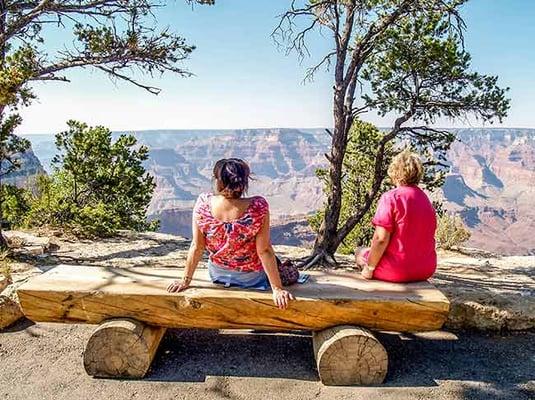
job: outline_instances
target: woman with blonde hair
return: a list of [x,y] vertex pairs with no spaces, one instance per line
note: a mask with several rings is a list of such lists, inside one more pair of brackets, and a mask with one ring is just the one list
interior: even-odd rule
[[375,279],[393,282],[407,282],[427,280],[436,271],[437,259],[435,248],[436,213],[431,202],[426,194],[418,187],[423,175],[423,165],[417,155],[406,150],[393,158],[388,170],[388,175],[396,188],[384,193],[379,200],[375,215],[372,220],[375,230],[370,248],[366,248],[356,252],[356,263],[362,270],[361,275],[367,279]]
[[285,309],[293,298],[292,294],[283,288],[283,283],[289,285],[297,280],[298,272],[295,267],[278,264],[270,239],[269,220],[269,207],[267,202],[262,196],[243,197],[248,188],[250,173],[249,165],[241,159],[230,158],[217,161],[213,170],[213,176],[215,183],[215,193],[205,193],[200,195],[194,208],[192,221],[193,239],[188,254],[183,278],[170,284],[167,291],[178,292],[187,289],[190,285],[195,270],[205,250],[209,253],[208,271],[213,282],[227,286],[261,290],[272,290],[274,303],[281,309]]

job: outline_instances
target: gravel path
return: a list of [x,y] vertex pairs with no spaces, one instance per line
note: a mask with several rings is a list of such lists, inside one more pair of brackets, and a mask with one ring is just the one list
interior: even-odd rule
[[461,333],[437,332],[415,335],[379,335],[391,358],[386,386],[369,388],[325,387],[319,383],[315,368],[310,337],[305,334],[269,334],[228,331],[190,331],[170,330],[166,334],[147,377],[140,381],[92,379],[83,370],[81,355],[85,344],[94,327],[81,325],[37,324],[24,320],[0,334],[0,398],[13,400],[134,399],[314,399],[400,399],[504,399],[519,400],[535,398],[535,331],[503,335],[460,332]]

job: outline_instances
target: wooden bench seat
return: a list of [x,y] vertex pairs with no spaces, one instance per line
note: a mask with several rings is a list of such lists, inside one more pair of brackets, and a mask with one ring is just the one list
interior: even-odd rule
[[[369,331],[361,328],[404,332],[437,330],[443,325],[449,310],[449,302],[443,294],[427,282],[404,284],[396,284],[363,280],[357,273],[312,271],[308,283],[292,286],[291,290],[296,297],[287,310],[279,310],[273,303],[270,292],[225,288],[211,283],[206,270],[198,270],[190,288],[182,293],[167,293],[166,288],[172,280],[182,276],[182,271],[174,268],[132,268],[128,269],[62,265],[27,281],[17,290],[22,309],[27,318],[33,321],[102,324],[89,342],[84,355],[84,363],[89,374],[100,376],[144,376],[166,328],[257,329],[278,331],[293,330],[308,330],[316,332],[314,346],[322,380],[328,384],[376,383],[386,375],[386,352]],[[376,372],[367,365],[370,374],[350,374],[344,379],[343,371],[350,369],[347,360],[342,360],[340,373],[332,363],[337,357],[325,354],[334,351],[358,351],[363,346],[370,348],[377,347],[366,362],[383,363]],[[133,351],[140,351],[139,361],[131,355]],[[364,368],[355,364],[352,368]]]
[[387,330],[404,332],[436,330],[442,326],[448,314],[449,303],[445,296],[429,283],[393,284],[384,282],[363,280],[355,273],[343,273],[312,271],[309,281],[302,285],[294,285],[291,289],[297,299],[287,310],[279,310],[273,303],[270,292],[225,288],[211,283],[206,270],[198,270],[190,289],[180,293],[167,293],[166,288],[170,281],[183,275],[179,269],[164,269],[142,268],[121,269],[62,265],[32,279],[19,288],[18,293],[23,312],[30,320],[44,322],[66,322],[98,324],[107,319],[115,317],[130,317],[153,325],[171,328],[253,328],[278,331],[285,330],[321,330],[333,326],[346,324],[362,326],[378,330]]

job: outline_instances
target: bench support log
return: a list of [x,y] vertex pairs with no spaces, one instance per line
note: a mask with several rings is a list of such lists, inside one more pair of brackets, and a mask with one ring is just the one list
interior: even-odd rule
[[95,377],[128,378],[143,378],[149,369],[160,342],[167,328],[150,326],[132,319],[113,319],[104,322],[95,330],[87,343],[83,358],[85,370],[90,375]]
[[359,327],[343,325],[313,333],[313,339],[314,351],[320,378],[323,384],[340,386],[351,385],[374,385],[381,384],[385,378],[388,366],[388,359],[386,350],[369,330]]

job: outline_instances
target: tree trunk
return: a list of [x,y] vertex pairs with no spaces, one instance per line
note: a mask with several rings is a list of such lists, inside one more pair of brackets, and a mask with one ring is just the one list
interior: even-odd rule
[[[3,195],[2,186],[2,180],[1,165],[3,161],[4,153],[4,149],[0,149],[0,156],[1,154],[0,161],[0,249],[7,249],[8,245],[6,240],[2,233],[3,221],[3,212],[2,207],[4,199]],[[5,106],[0,105],[0,125],[3,120],[3,111]],[[4,142],[0,140],[0,145],[3,146]]]
[[90,375],[95,377],[130,378],[143,378],[148,371],[155,355],[166,328],[153,326],[131,319],[120,318],[105,321],[95,330],[88,342],[83,357],[83,361],[86,372]]
[[[5,249],[9,246],[7,246],[7,242],[3,235],[2,230],[3,220],[3,216],[2,207],[4,199],[3,196],[2,186],[1,177],[0,178],[0,249]],[[1,159],[0,162],[1,164]]]
[[[4,34],[6,29],[6,23],[7,17],[5,0],[0,0],[0,33]],[[7,242],[2,233],[3,216],[2,209],[3,200],[3,195],[1,194],[0,195],[0,249],[6,249],[8,246]],[[5,64],[6,48],[5,44],[0,44],[0,66],[3,70]],[[4,149],[0,149],[0,194],[1,193],[2,183],[1,180],[1,165],[4,159]],[[5,104],[0,104],[0,125],[3,121],[4,110],[6,106]],[[0,145],[4,146],[4,140],[0,141]]]
[[334,103],[334,127],[333,131],[330,155],[327,157],[330,163],[329,170],[329,178],[331,187],[327,197],[327,204],[323,221],[314,244],[313,254],[310,258],[308,267],[317,264],[327,266],[332,266],[336,263],[334,255],[340,243],[337,233],[341,208],[342,194],[342,171],[343,161],[347,145],[348,132],[351,125],[351,120],[347,118],[344,103],[344,97],[345,90],[342,83],[335,86]]
[[388,356],[384,347],[369,330],[360,327],[347,325],[334,327],[318,332],[314,332],[313,339],[314,351],[321,382],[325,385],[347,386],[354,385],[378,385],[384,381],[388,367]]

